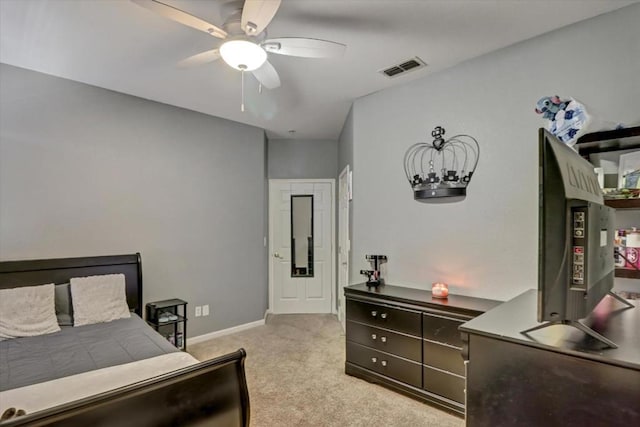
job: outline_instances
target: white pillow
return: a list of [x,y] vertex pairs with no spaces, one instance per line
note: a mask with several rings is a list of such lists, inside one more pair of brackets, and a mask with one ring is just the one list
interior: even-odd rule
[[54,293],[54,283],[42,285],[30,286],[0,290],[0,339],[34,336],[56,332],[60,331],[55,312]]
[[125,284],[125,276],[122,274],[113,274],[109,275],[92,276],[80,278],[71,278],[70,283],[73,309],[74,317],[73,315],[74,326],[78,326],[112,321],[117,319],[130,317],[129,308],[126,301]]

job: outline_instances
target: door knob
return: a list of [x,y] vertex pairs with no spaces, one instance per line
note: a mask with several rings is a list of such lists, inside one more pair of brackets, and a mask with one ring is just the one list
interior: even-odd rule
[[272,255],[276,258],[283,259],[283,257],[277,252],[276,252]]

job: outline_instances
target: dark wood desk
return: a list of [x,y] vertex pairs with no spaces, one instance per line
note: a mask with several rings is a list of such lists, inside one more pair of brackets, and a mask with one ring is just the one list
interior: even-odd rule
[[[617,349],[606,348],[571,326],[557,325],[533,332],[527,337],[519,332],[537,324],[536,318],[537,290],[530,290],[462,325],[460,329],[463,334],[463,356],[467,361],[466,390],[466,426],[640,426],[640,311],[637,301],[631,301],[636,308],[611,312],[606,329],[601,333],[618,345]],[[613,299],[612,306],[614,310],[624,308],[623,304]]]

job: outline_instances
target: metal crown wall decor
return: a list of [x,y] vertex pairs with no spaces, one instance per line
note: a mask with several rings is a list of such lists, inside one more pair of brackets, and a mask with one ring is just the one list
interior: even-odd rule
[[469,135],[456,135],[448,139],[444,140],[445,129],[439,126],[430,133],[434,139],[432,143],[418,143],[411,146],[406,152],[404,158],[404,168],[406,176],[414,192],[414,199],[421,202],[430,203],[456,202],[462,200],[466,197],[466,189],[470,182],[477,165],[479,157],[479,146],[477,140]]

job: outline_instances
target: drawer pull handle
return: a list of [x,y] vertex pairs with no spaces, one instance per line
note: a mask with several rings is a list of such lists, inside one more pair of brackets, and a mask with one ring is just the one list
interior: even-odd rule
[[378,315],[377,311],[371,311],[372,318],[373,316],[374,318],[377,317],[377,313]]
[[387,339],[387,338],[383,336],[380,338],[381,342],[386,343]]
[[371,338],[374,340],[378,339],[377,338],[377,335],[375,334],[371,334]]
[[375,363],[377,362],[377,358],[376,357],[372,357],[371,360],[374,364]]
[[380,317],[383,319],[386,319],[387,318],[387,314],[386,313],[382,313]]
[[384,368],[385,367],[387,366],[387,361],[383,360],[382,359],[381,364]]

